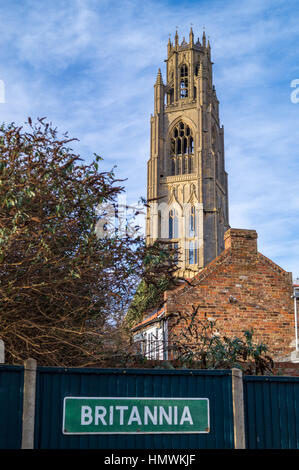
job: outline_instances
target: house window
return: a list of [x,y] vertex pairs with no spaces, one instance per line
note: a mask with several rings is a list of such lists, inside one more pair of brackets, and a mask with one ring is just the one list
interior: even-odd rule
[[135,349],[136,353],[141,355],[144,356],[146,352],[146,344],[145,337],[142,333],[138,333],[134,335],[133,340],[133,341],[135,345]]
[[154,359],[159,360],[163,359],[164,344],[163,343],[163,335],[162,328],[152,327],[147,330],[145,334],[146,339],[145,342],[145,356],[149,359]]

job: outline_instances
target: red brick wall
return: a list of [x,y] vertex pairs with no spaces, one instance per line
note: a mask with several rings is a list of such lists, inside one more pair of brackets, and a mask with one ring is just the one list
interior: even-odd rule
[[275,363],[275,369],[274,371],[275,375],[291,376],[298,377],[299,375],[299,363],[283,362],[279,363]]
[[[254,331],[254,341],[261,341],[267,345],[270,353],[274,358],[285,357],[294,349],[294,343],[295,336],[294,329],[294,316],[292,294],[292,282],[291,275],[257,252],[257,236],[255,231],[231,229],[225,235],[226,250],[200,273],[194,281],[194,286],[181,288],[176,291],[169,291],[165,294],[167,313],[192,313],[193,309],[198,307],[197,318],[204,318],[205,314],[216,321],[216,327],[221,335],[243,337],[243,331],[252,327]],[[178,325],[175,330],[178,335],[182,326]]]

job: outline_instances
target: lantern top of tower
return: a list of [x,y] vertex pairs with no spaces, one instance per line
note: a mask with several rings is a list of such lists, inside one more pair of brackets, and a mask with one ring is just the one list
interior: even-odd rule
[[186,42],[185,38],[184,36],[180,44],[179,39],[178,31],[176,29],[174,44],[171,40],[169,34],[168,49],[168,56],[172,54],[175,51],[181,51],[192,48],[200,51],[204,51],[206,49],[210,49],[210,44],[209,39],[207,43],[206,39],[206,35],[205,30],[203,30],[202,41],[201,43],[198,37],[196,42],[194,42],[194,35],[193,31],[192,26],[191,26],[189,34],[189,42]]

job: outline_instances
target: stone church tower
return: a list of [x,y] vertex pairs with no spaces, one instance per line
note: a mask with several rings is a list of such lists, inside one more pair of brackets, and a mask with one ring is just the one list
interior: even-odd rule
[[224,159],[224,132],[219,120],[219,105],[212,79],[212,66],[210,45],[203,32],[202,43],[198,39],[194,43],[194,35],[191,27],[188,44],[184,38],[180,45],[177,31],[174,44],[169,39],[167,51],[166,70],[166,84],[163,83],[162,75],[159,69],[154,89],[154,113],[151,117],[151,143],[150,158],[148,162],[147,197],[149,204],[146,226],[147,243],[151,243],[157,239],[167,239],[179,248],[179,275],[190,278],[221,253],[224,248],[224,233],[229,227],[227,177]]

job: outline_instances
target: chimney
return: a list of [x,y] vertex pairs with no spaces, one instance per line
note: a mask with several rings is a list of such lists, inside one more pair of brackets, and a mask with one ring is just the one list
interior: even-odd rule
[[224,236],[225,246],[225,250],[230,249],[236,251],[240,254],[248,255],[248,253],[253,254],[257,254],[257,238],[258,236],[256,231],[254,230],[237,229],[231,228],[227,230]]

